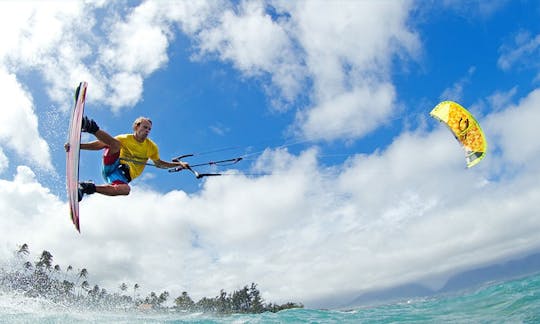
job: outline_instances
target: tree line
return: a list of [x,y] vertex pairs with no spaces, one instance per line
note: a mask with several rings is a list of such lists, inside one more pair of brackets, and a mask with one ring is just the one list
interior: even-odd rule
[[70,265],[64,270],[58,265],[53,265],[53,255],[45,249],[36,261],[32,262],[28,260],[29,248],[27,244],[22,244],[15,253],[15,257],[7,268],[0,269],[0,289],[20,293],[28,297],[36,297],[48,299],[54,303],[80,308],[99,309],[145,309],[156,311],[167,309],[185,312],[208,312],[220,314],[277,312],[285,309],[296,308],[303,308],[302,304],[289,302],[281,305],[270,303],[265,303],[255,282],[231,293],[221,290],[219,295],[211,298],[204,297],[195,303],[186,291],[174,299],[174,307],[164,306],[169,299],[170,295],[166,290],[159,294],[151,291],[145,298],[139,295],[140,286],[137,282],[132,287],[125,283],[120,283],[118,291],[110,292],[96,284],[91,285],[88,280],[89,272],[85,267],[76,271]]

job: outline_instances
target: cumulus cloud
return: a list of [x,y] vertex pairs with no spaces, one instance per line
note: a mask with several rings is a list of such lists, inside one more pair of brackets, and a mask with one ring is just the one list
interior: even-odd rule
[[5,154],[4,153],[1,147],[0,148],[0,174],[4,172],[7,168],[9,164],[9,160]]
[[[307,65],[314,83],[313,106],[300,114],[298,126],[306,137],[333,139],[342,135],[349,136],[361,136],[374,129],[382,119],[390,113],[395,102],[395,94],[392,86],[388,83],[391,58],[402,51],[414,55],[419,45],[416,35],[407,28],[406,19],[412,4],[405,1],[392,3],[388,2],[369,3],[365,2],[344,2],[345,9],[322,2],[311,2],[307,1],[293,10],[298,26],[299,40],[305,49]],[[350,105],[340,99],[353,96],[360,105]],[[350,130],[353,123],[357,125],[357,131],[343,134],[342,129]],[[317,134],[316,129],[326,129],[322,134]],[[330,108],[333,112],[330,120],[328,114]]]
[[374,85],[356,88],[350,91],[341,93],[335,97],[319,103],[319,105],[307,111],[298,114],[297,119],[302,126],[304,135],[311,139],[315,138],[330,140],[346,138],[356,138],[368,133],[381,125],[392,110],[395,97],[395,91],[393,85],[388,83]]
[[511,89],[507,91],[496,91],[495,93],[488,97],[488,102],[490,106],[491,107],[495,110],[498,110],[503,108],[511,104],[512,100],[515,96],[517,92],[518,87],[516,86]]
[[93,73],[90,67],[84,64],[83,60],[92,54],[92,47],[89,43],[90,36],[89,32],[95,23],[92,15],[86,15],[85,7],[82,2],[29,2],[2,2],[2,15],[11,17],[3,21],[5,30],[13,30],[13,34],[7,38],[13,40],[2,44],[2,63],[8,71],[16,72],[37,70],[47,82],[47,91],[51,99],[61,104],[65,108],[69,107],[65,103],[70,101],[74,88],[82,78],[89,80]]
[[[116,111],[134,106],[141,99],[143,79],[167,63],[168,58],[166,52],[171,35],[168,24],[158,12],[156,2],[145,2],[128,13],[125,18],[115,16],[116,20],[110,23],[110,19],[100,16],[98,9],[105,6],[104,2],[40,2],[27,1],[23,2],[2,2],[1,7],[3,29],[16,31],[7,36],[0,49],[0,61],[8,71],[38,71],[46,81],[46,90],[52,100],[66,110],[70,107],[73,90],[80,81],[88,81],[92,89],[92,100],[98,104],[104,103]],[[126,84],[130,86],[130,91],[118,88],[118,84]],[[100,28],[104,33],[94,33],[93,28]]]
[[[271,99],[279,110],[300,98],[311,97],[311,103],[298,114],[296,128],[307,137],[358,137],[374,129],[395,104],[395,94],[389,80],[392,57],[406,53],[414,56],[419,46],[416,34],[407,27],[407,17],[412,4],[408,1],[388,2],[344,2],[338,5],[320,1],[300,1],[295,3],[246,1],[235,6],[225,3],[167,4],[163,6],[151,1],[147,1],[127,11],[125,17],[105,18],[98,16],[98,10],[104,3],[87,3],[77,2],[66,6],[56,3],[44,7],[33,4],[4,6],[4,15],[20,17],[9,20],[10,26],[19,26],[18,34],[4,45],[1,58],[12,69],[33,69],[42,73],[47,82],[47,91],[51,98],[67,110],[75,84],[84,79],[91,84],[93,102],[106,104],[116,111],[136,104],[142,96],[144,79],[168,63],[167,48],[174,35],[176,25],[196,40],[197,55],[218,55],[219,59],[231,62],[240,71],[249,77],[269,78],[270,83],[264,83],[270,94],[278,94]],[[348,128],[354,120],[362,131],[342,133],[341,129]],[[363,105],[352,105],[347,98],[356,98]],[[333,123],[323,122],[331,111]],[[306,88],[306,80],[312,80],[313,88]],[[92,32],[93,28],[101,28],[103,35]],[[47,37],[40,37],[45,29]],[[322,133],[314,129],[325,129]]]
[[144,2],[133,10],[126,19],[125,21],[117,21],[110,30],[109,39],[110,44],[102,49],[102,61],[107,64],[113,69],[121,71],[139,71],[144,74],[149,74],[167,62],[166,48],[168,44],[166,24],[156,19],[156,12],[159,4],[155,2]]
[[[410,1],[388,2],[357,2],[343,1],[338,4],[321,1],[270,2],[254,1],[245,1],[234,7],[226,6],[222,13],[216,14],[204,28],[193,33],[202,57],[215,55],[223,61],[230,62],[247,77],[256,77],[270,82],[264,83],[275,109],[285,110],[293,103],[309,97],[311,103],[298,114],[296,129],[305,137],[327,139],[359,137],[374,129],[395,105],[395,93],[389,81],[392,57],[416,56],[419,46],[418,36],[407,27],[407,16],[413,5]],[[351,122],[356,122],[361,130],[342,133],[341,128],[350,129]],[[352,106],[347,98],[354,98],[364,104]],[[328,114],[332,114],[332,122],[328,123]]]
[[452,85],[444,90],[440,97],[441,100],[448,100],[450,99],[454,101],[461,101],[463,97],[463,93],[464,89],[470,82],[471,77],[473,76],[476,69],[475,67],[471,67],[467,72],[466,76],[463,77],[457,81]]
[[536,89],[523,99],[516,105],[511,105],[505,110],[499,113],[491,116],[487,120],[486,127],[489,131],[489,134],[496,144],[496,148],[501,150],[496,153],[502,154],[503,161],[523,168],[527,168],[539,157],[540,151],[540,145],[538,141],[532,140],[537,132],[537,124],[540,119],[540,90]]
[[[18,166],[16,173],[12,180],[6,180],[0,179],[0,190],[2,198],[0,201],[0,211],[3,216],[2,223],[3,228],[8,229],[3,231],[2,236],[4,242],[12,242],[14,247],[22,237],[28,237],[27,233],[32,233],[30,243],[35,243],[34,239],[50,239],[47,229],[56,227],[60,224],[64,223],[65,219],[61,216],[66,214],[66,207],[57,197],[50,193],[49,189],[44,187],[36,180],[34,172],[28,167],[24,166]],[[58,226],[61,228],[65,226]]]
[[219,24],[212,28],[204,30],[199,33],[200,49],[203,53],[217,53],[222,60],[233,62],[236,68],[248,76],[263,76],[270,75],[272,81],[288,101],[293,101],[298,94],[301,87],[299,82],[306,76],[298,55],[294,48],[294,44],[287,32],[287,25],[275,20],[266,12],[265,3],[256,1],[242,3],[237,10],[231,9],[225,11],[219,19]]
[[0,123],[3,125],[0,128],[0,138],[1,142],[0,146],[11,149],[19,155],[22,159],[27,159],[36,165],[48,170],[53,170],[49,147],[45,140],[41,137],[38,131],[38,120],[36,115],[32,97],[18,82],[15,75],[8,73],[0,68],[0,86],[3,90],[3,95],[1,101],[1,106]]
[[532,35],[530,32],[522,30],[516,34],[510,42],[503,44],[499,50],[501,54],[496,64],[503,70],[508,70],[514,67],[521,68],[538,68],[539,66],[537,59],[540,53],[540,35]]
[[[92,10],[103,4],[62,6],[51,6],[46,10],[34,7],[6,7],[7,12],[16,10],[25,13],[19,21],[19,25],[30,22],[24,43],[34,47],[27,49],[14,41],[11,46],[19,51],[12,55],[4,54],[11,62],[17,61],[17,66],[40,70],[49,82],[48,94],[57,102],[69,102],[73,86],[83,78],[92,85],[92,101],[107,103],[114,111],[135,105],[141,98],[145,78],[168,63],[167,47],[174,36],[174,24],[196,40],[197,55],[206,56],[216,54],[221,60],[230,62],[246,76],[267,79],[271,82],[265,85],[270,94],[277,94],[271,100],[277,109],[286,109],[288,104],[307,96],[312,98],[310,106],[298,113],[297,129],[307,137],[335,138],[361,136],[374,129],[395,104],[395,93],[388,81],[391,58],[402,53],[414,55],[419,45],[417,37],[407,26],[407,14],[411,7],[409,1],[370,3],[345,1],[338,6],[320,1],[301,1],[293,3],[275,2],[270,5],[259,1],[246,1],[234,6],[224,2],[212,4],[204,3],[173,5],[169,2],[164,6],[148,0],[107,25],[103,25],[104,36],[91,33],[92,28],[106,21]],[[361,131],[343,133],[355,120]],[[44,25],[49,26],[48,37],[39,37]],[[354,98],[365,104],[352,106],[347,98]],[[312,89],[305,88],[305,81],[312,79]],[[333,123],[323,122],[331,112]],[[31,58],[26,57],[27,53],[37,53]],[[80,23],[83,14],[85,23]],[[273,8],[273,16],[268,8]]]
[[[361,136],[374,128],[378,121],[389,114],[395,101],[395,95],[392,86],[388,84],[392,57],[400,52],[415,55],[419,45],[416,34],[407,28],[407,17],[412,4],[408,1],[390,2],[352,2],[346,1],[337,6],[332,3],[317,1],[296,2],[291,10],[297,30],[298,40],[305,50],[306,67],[313,82],[313,103],[298,119],[298,128],[309,138],[320,138],[335,139],[336,135]],[[356,123],[361,130],[354,133],[342,134],[341,129],[350,129],[351,123]],[[361,104],[351,105],[341,98],[354,97]],[[328,119],[329,106],[332,111],[331,124]],[[316,129],[326,129],[321,133],[315,132]]]

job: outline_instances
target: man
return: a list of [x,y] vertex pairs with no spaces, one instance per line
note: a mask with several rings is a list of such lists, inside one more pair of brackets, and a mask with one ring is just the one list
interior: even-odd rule
[[128,195],[130,192],[129,182],[139,176],[143,171],[148,160],[151,159],[156,167],[161,168],[169,168],[180,167],[186,169],[190,169],[189,164],[181,161],[177,162],[167,162],[160,159],[157,145],[148,137],[152,127],[152,121],[145,117],[140,117],[135,120],[133,124],[133,134],[124,134],[113,137],[106,132],[100,129],[94,120],[90,119],[85,116],[82,121],[82,132],[92,133],[98,140],[88,143],[80,143],[80,149],[87,150],[100,150],[104,149],[102,174],[107,183],[103,185],[96,185],[91,182],[79,182],[79,202],[85,194],[92,194],[96,192],[105,195],[113,196],[122,195]]

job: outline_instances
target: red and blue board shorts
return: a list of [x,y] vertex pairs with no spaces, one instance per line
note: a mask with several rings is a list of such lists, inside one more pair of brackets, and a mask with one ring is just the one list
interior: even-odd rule
[[103,160],[102,175],[106,182],[110,184],[128,184],[131,180],[129,173],[129,170],[125,164],[120,164],[120,153],[109,155],[109,148],[105,148],[103,156]]

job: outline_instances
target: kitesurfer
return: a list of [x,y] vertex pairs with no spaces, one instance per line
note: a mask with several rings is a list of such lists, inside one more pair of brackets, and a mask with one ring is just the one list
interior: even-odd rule
[[129,182],[139,176],[143,171],[149,158],[157,168],[179,168],[189,169],[190,167],[188,163],[182,161],[174,162],[168,162],[160,159],[158,147],[148,136],[152,128],[152,122],[149,118],[143,117],[139,117],[133,122],[133,134],[124,134],[113,137],[99,127],[95,121],[85,116],[82,121],[82,132],[93,134],[97,140],[87,143],[80,143],[80,149],[87,150],[104,150],[102,174],[108,184],[96,185],[91,181],[79,183],[79,202],[85,194],[92,194],[96,192],[107,196],[128,195],[130,192]]

